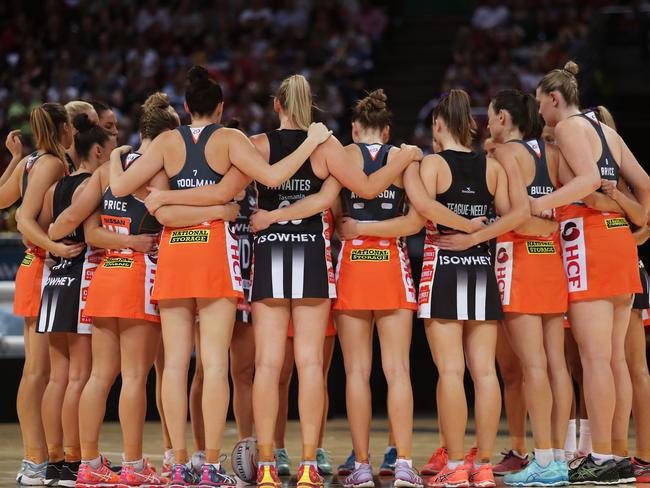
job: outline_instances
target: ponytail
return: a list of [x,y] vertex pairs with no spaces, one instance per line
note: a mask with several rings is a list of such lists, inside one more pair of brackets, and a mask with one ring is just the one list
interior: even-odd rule
[[566,103],[571,106],[579,106],[579,98],[578,85],[576,77],[579,72],[579,67],[574,61],[568,61],[565,65],[563,69],[555,69],[545,75],[538,85],[544,94],[548,94],[554,91],[558,91],[563,97]]
[[289,119],[299,128],[303,130],[307,130],[311,124],[312,118],[311,114],[312,102],[312,97],[310,85],[303,75],[294,75],[285,79],[281,84],[277,92],[276,97]]
[[595,112],[600,122],[610,127],[615,131],[617,131],[616,124],[613,117],[611,113],[605,106],[600,105],[595,108],[594,112]]
[[470,146],[473,138],[477,132],[477,125],[471,114],[470,99],[468,95],[464,90],[456,89],[452,89],[447,95],[442,98],[433,110],[433,115],[434,119],[439,117],[444,120],[451,134],[458,142],[464,146]]
[[68,116],[64,107],[57,103],[46,103],[33,109],[30,115],[30,125],[34,136],[37,149],[42,150],[55,156],[60,159],[63,164],[66,160],[66,153],[61,141],[64,129],[64,124],[68,122]]

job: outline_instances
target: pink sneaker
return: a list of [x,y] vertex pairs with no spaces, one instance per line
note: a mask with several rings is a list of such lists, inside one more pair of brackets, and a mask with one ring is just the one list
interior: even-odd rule
[[523,458],[512,450],[507,452],[503,451],[501,454],[504,456],[501,461],[494,465],[493,470],[494,475],[502,476],[518,472],[524,469],[529,463],[529,458],[526,454]]

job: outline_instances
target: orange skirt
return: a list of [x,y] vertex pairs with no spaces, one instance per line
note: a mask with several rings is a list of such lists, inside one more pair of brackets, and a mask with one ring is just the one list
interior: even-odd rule
[[156,271],[156,257],[137,252],[113,253],[103,258],[95,272],[89,288],[85,313],[92,317],[112,317],[145,320],[160,323],[160,318],[157,304],[151,301],[151,297]]
[[220,298],[224,297],[243,298],[243,291],[237,238],[227,222],[219,220],[188,228],[164,228],[160,243],[157,269],[152,298],[156,300],[187,298]]
[[498,237],[495,264],[495,271],[504,312],[532,314],[551,314],[566,313],[568,306],[568,291],[559,242],[559,233],[550,238],[523,236],[513,231]]
[[598,212],[581,205],[572,204],[561,209],[558,213],[561,224],[561,240],[564,267],[568,282],[569,301],[591,300],[641,292],[642,288],[639,273],[637,247],[626,219],[619,214]]
[[43,285],[49,274],[50,267],[46,262],[46,253],[43,249],[37,248],[30,248],[25,251],[25,255],[18,270],[15,281],[15,288],[13,313],[18,316],[29,317],[37,317],[39,313],[42,290]]
[[337,269],[337,298],[334,304],[334,310],[376,310],[417,309],[417,300],[405,243],[403,239],[368,237],[364,237],[342,242]]

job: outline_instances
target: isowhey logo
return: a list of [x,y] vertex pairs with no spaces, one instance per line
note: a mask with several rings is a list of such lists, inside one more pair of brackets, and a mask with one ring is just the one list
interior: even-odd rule
[[201,243],[205,243],[209,242],[210,233],[210,229],[195,229],[193,230],[178,230],[172,231],[170,237],[169,244],[180,244]]
[[386,249],[352,249],[350,255],[350,261],[354,262],[355,261],[390,261],[390,250]]
[[609,218],[605,219],[606,228],[609,230],[612,229],[620,228],[629,227],[629,225],[627,221],[624,217],[620,217],[618,218]]
[[543,254],[556,254],[555,246],[553,241],[542,241],[533,240],[529,241],[526,241],[526,247],[528,254],[536,255]]
[[509,305],[510,303],[512,279],[513,261],[513,242],[508,241],[506,242],[497,242],[495,265],[495,273],[497,281],[497,284],[503,305]]
[[134,262],[133,259],[117,257],[109,257],[105,259],[105,260],[102,266],[104,268],[131,268]]
[[561,223],[561,242],[563,253],[563,261],[569,287],[569,292],[575,292],[587,290],[588,284],[587,279],[586,256],[586,250],[584,238],[584,233],[583,218],[573,218],[565,221]]
[[300,242],[315,242],[317,238],[317,234],[305,234],[273,233],[269,233],[271,234],[255,236],[255,243],[260,244],[267,242],[289,242],[293,243]]

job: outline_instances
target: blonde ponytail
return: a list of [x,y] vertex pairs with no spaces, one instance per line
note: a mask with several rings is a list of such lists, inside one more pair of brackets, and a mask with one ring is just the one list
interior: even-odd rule
[[57,103],[47,103],[35,108],[30,114],[30,124],[34,136],[37,149],[54,155],[60,159],[63,164],[66,160],[66,153],[61,141],[63,134],[63,125],[68,122],[68,117],[65,108],[61,105]]
[[312,102],[312,97],[310,85],[303,75],[294,75],[285,79],[279,87],[276,97],[289,119],[299,128],[303,130],[307,130],[311,124],[312,118],[311,114]]

